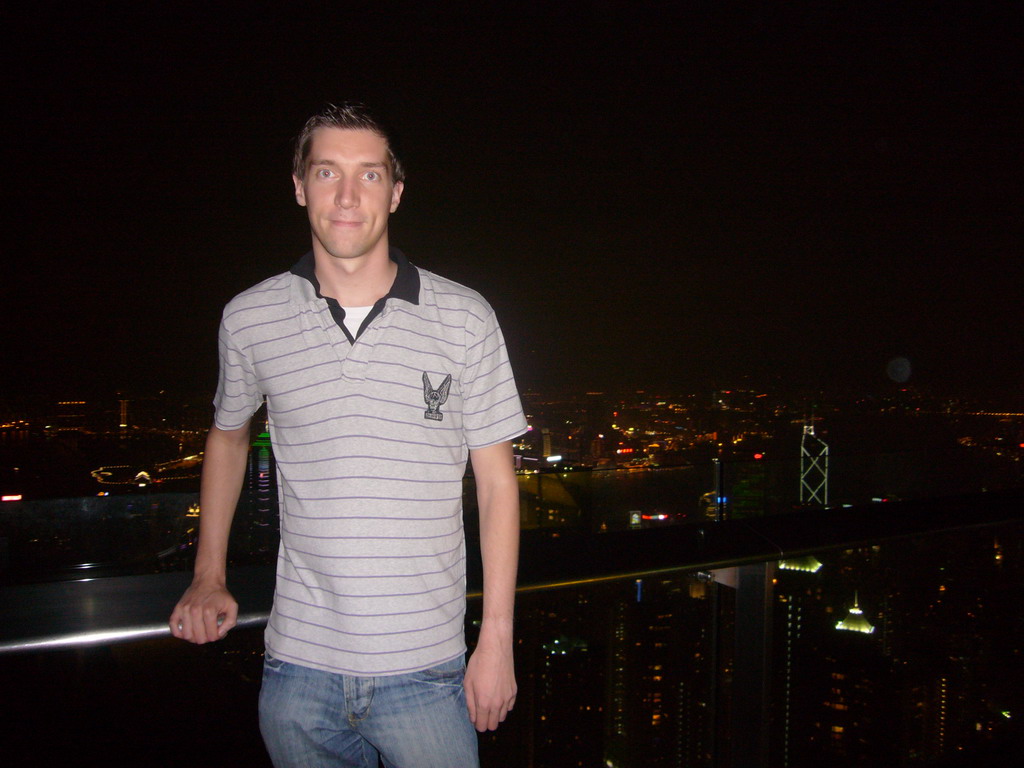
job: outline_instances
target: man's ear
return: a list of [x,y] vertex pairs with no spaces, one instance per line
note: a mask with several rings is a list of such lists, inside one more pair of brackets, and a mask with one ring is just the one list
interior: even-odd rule
[[393,186],[391,204],[390,209],[390,213],[394,213],[398,208],[404,188],[404,182],[396,182]]
[[301,206],[306,206],[306,202],[303,181],[297,176],[293,174],[292,177],[295,189],[295,195],[297,203]]

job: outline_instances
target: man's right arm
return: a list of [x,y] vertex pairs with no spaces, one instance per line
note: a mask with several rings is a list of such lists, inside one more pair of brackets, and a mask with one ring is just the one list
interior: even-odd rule
[[[237,622],[237,604],[226,588],[226,566],[228,542],[232,521],[242,485],[249,447],[249,425],[247,421],[240,429],[224,431],[213,425],[207,436],[200,490],[200,530],[193,582],[176,606],[170,618],[170,627],[173,636],[199,644],[223,638]],[[218,627],[218,617],[223,619]]]

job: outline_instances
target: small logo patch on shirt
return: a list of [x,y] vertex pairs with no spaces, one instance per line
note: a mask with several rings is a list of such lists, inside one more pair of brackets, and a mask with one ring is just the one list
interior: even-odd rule
[[440,412],[440,406],[444,404],[448,397],[452,379],[451,373],[447,375],[441,384],[436,390],[432,388],[427,372],[424,372],[422,376],[424,391],[424,400],[427,406],[427,409],[424,414],[425,419],[440,421],[443,420],[444,414]]

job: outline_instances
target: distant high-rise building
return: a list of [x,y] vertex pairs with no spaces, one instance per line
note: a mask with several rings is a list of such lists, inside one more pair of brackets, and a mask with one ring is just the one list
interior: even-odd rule
[[806,683],[804,669],[806,661],[807,645],[804,639],[805,610],[809,614],[821,593],[813,576],[822,568],[822,563],[812,556],[800,558],[780,561],[778,569],[777,601],[775,640],[776,651],[773,726],[770,730],[772,749],[779,767],[786,768],[794,764],[792,755],[801,749],[800,724],[795,720]]
[[889,766],[898,757],[900,737],[899,697],[892,694],[898,688],[898,672],[892,658],[885,654],[881,633],[874,632],[874,619],[867,614],[855,589],[846,592],[846,583],[865,571],[877,570],[878,552],[872,550],[851,550],[824,569],[814,557],[780,562],[776,592],[772,750],[774,763],[785,768],[819,768],[824,765],[846,765],[862,759]]
[[87,402],[83,400],[63,400],[56,403],[52,419],[52,429],[59,431],[68,431],[85,430],[90,427],[89,418],[91,414]]
[[711,748],[709,712],[712,678],[708,641],[710,626],[707,586],[691,577],[672,579],[638,579],[633,597],[614,603],[609,655],[608,702],[605,726],[604,765],[613,768],[678,768],[708,764]]
[[816,505],[823,507],[828,506],[829,456],[829,446],[815,435],[813,421],[804,425],[800,454],[800,489],[799,498],[801,504]]
[[254,554],[269,552],[276,546],[278,534],[278,494],[276,465],[268,431],[263,431],[254,438],[248,458],[244,484],[236,518],[232,544],[238,550]]

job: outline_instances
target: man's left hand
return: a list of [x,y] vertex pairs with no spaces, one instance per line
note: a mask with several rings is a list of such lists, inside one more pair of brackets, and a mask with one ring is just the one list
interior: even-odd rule
[[513,708],[517,692],[511,648],[501,650],[481,642],[469,659],[464,684],[470,720],[479,732],[495,730]]

